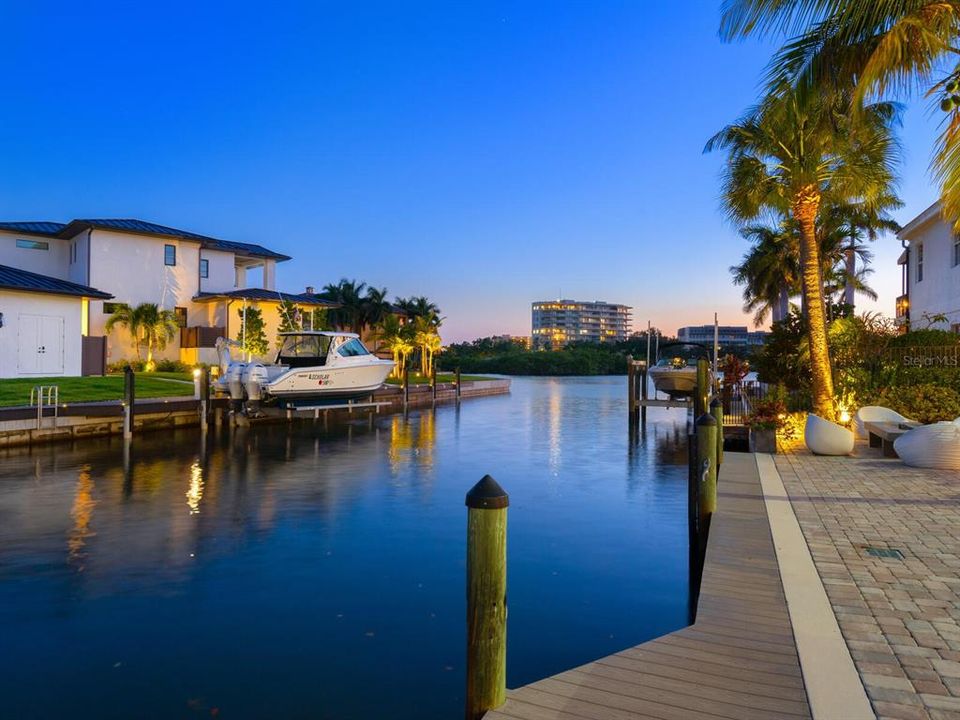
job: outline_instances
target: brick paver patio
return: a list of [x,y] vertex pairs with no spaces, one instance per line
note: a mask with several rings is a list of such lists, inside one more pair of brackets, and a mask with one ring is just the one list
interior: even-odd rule
[[[844,636],[878,718],[960,720],[960,473],[907,468],[898,460],[885,459],[864,445],[858,445],[854,458],[817,457],[798,447],[776,457],[776,463]],[[894,557],[877,557],[873,552],[892,550]]]

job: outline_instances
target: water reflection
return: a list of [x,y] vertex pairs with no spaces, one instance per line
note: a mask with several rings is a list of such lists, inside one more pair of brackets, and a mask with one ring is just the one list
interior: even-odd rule
[[91,527],[91,521],[97,501],[93,497],[94,485],[88,464],[79,469],[73,503],[69,513],[74,522],[68,538],[68,555],[69,563],[75,567],[77,571],[83,572],[86,556],[87,540],[96,534]]
[[133,706],[141,718],[182,717],[197,699],[234,718],[305,717],[304,708],[321,709],[320,716],[345,720],[389,716],[395,720],[453,716],[460,712],[463,684],[465,491],[485,473],[491,473],[511,492],[509,685],[520,685],[606,655],[682,625],[686,617],[686,474],[676,460],[683,439],[677,414],[651,413],[645,437],[629,443],[622,378],[515,380],[513,394],[403,415],[368,417],[249,428],[212,427],[205,441],[193,430],[138,436],[131,445],[110,439],[0,453],[0,638],[0,677],[4,677],[4,717],[69,717],[80,706],[97,718],[126,718]]

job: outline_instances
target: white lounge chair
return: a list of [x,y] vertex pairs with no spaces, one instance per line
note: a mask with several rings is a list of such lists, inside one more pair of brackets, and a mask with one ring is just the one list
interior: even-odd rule
[[855,442],[854,434],[845,427],[831,422],[812,414],[808,414],[805,426],[804,439],[807,447],[815,454],[833,456],[848,455],[853,451]]
[[866,439],[869,434],[864,425],[865,422],[912,422],[910,419],[891,409],[880,406],[864,406],[858,410],[855,416],[855,426],[857,435],[862,438]]
[[960,470],[960,423],[947,421],[918,427],[904,434],[894,442],[894,449],[904,463],[911,467]]

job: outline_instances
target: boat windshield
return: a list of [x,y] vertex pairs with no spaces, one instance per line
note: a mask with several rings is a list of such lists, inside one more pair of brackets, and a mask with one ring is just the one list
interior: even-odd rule
[[289,335],[284,337],[278,356],[278,363],[294,367],[323,365],[330,347],[331,337],[322,335]]
[[369,352],[359,339],[353,338],[341,345],[337,350],[337,351],[341,356],[348,357],[371,354]]
[[657,363],[657,367],[669,367],[679,369],[690,366],[695,366],[697,362],[697,359],[692,357],[685,358],[680,356],[674,357],[662,357]]

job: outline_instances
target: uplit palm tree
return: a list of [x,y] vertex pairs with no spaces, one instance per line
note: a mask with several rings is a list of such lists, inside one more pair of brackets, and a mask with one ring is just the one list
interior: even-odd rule
[[960,231],[960,63],[957,52],[960,41],[960,0],[725,0],[720,34],[728,39],[773,33],[793,36],[773,59],[770,70],[770,83],[779,84],[784,78],[797,82],[802,92],[822,93],[855,81],[855,110],[867,98],[878,98],[890,93],[903,98],[915,90],[937,99],[946,118],[933,161],[934,176],[940,184],[944,216],[952,220]]
[[136,351],[138,360],[141,359],[140,347],[145,347],[147,351],[145,369],[149,371],[154,368],[153,355],[154,349],[164,350],[167,344],[179,331],[179,325],[175,312],[161,309],[155,303],[142,303],[133,308],[126,304],[120,304],[107,320],[105,327],[108,334],[118,325],[126,328],[132,337]]
[[800,292],[799,247],[797,233],[787,220],[783,220],[777,227],[759,224],[747,226],[741,229],[741,235],[754,243],[739,265],[730,268],[735,284],[743,286],[744,311],[754,313],[754,324],[762,324],[770,314],[774,323],[784,320],[789,312],[789,298]]
[[396,298],[395,305],[402,310],[407,313],[411,320],[418,318],[424,318],[437,327],[441,326],[443,318],[440,315],[440,308],[434,303],[424,296],[418,296],[407,298]]
[[413,336],[413,326],[409,324],[403,324],[397,315],[389,314],[384,317],[378,329],[377,337],[381,347],[392,353],[395,366],[392,372],[397,377],[402,377],[407,359],[414,349]]
[[419,316],[414,319],[413,323],[414,343],[420,350],[421,371],[425,376],[429,376],[432,370],[434,354],[441,348],[442,342],[438,333],[436,324],[426,317]]
[[822,271],[817,225],[823,203],[855,200],[870,205],[892,185],[897,146],[891,129],[897,119],[896,107],[882,102],[865,108],[856,122],[850,117],[850,94],[801,94],[784,84],[737,122],[723,129],[708,142],[705,151],[726,150],[728,157],[723,182],[723,202],[730,217],[738,223],[749,223],[769,213],[789,214],[799,230],[801,285],[806,308],[814,411],[830,421],[835,418],[834,397],[827,334]]

